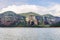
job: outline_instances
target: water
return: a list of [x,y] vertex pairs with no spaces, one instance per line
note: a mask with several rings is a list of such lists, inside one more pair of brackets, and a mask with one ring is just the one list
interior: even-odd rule
[[60,28],[0,28],[0,40],[60,40]]

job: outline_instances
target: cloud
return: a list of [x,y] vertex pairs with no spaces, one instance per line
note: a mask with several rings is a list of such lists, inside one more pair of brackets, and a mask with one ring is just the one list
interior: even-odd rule
[[49,8],[50,13],[56,16],[60,16],[60,4],[56,4],[52,6]]
[[35,12],[41,15],[46,14],[50,14],[56,16],[60,16],[60,5],[58,4],[48,7],[41,6],[33,5],[22,5],[18,6],[16,5],[12,5],[5,8],[1,9],[0,13],[7,11],[13,11],[17,13],[22,13],[31,12]]
[[[42,6],[30,5],[19,5],[21,6],[11,5],[13,6],[9,6],[7,7],[2,9],[1,12],[9,11],[13,11],[17,13],[21,13],[28,12],[32,12],[41,13],[41,14],[47,11],[47,8],[46,8]],[[44,9],[44,10],[43,11],[43,9]]]

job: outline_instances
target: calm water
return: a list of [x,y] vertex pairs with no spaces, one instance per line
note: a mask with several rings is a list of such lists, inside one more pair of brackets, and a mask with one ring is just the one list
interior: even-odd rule
[[60,28],[0,28],[0,40],[60,40]]

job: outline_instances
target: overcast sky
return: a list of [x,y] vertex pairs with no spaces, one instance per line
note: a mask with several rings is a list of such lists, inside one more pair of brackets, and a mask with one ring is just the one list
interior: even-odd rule
[[0,14],[2,12],[9,11],[13,11],[17,13],[32,12],[35,12],[42,15],[45,14],[51,14],[55,16],[60,16],[60,0],[0,0]]

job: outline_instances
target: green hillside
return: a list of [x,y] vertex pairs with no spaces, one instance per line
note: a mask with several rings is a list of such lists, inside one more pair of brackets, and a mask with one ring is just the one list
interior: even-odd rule
[[32,15],[37,16],[41,16],[38,14],[33,12],[29,12],[27,13],[21,13],[20,15],[24,16],[28,17],[26,16]]

